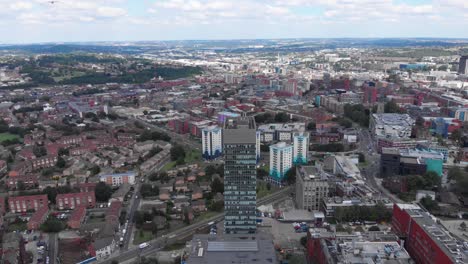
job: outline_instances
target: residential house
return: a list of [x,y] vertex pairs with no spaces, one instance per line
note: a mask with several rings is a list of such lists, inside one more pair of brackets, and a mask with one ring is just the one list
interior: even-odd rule
[[177,184],[176,182],[175,187],[175,191],[180,193],[183,192],[185,193],[186,192],[189,190],[188,185],[187,183],[181,183]]
[[205,200],[195,200],[197,201],[192,201],[191,206],[191,207],[194,211],[199,212],[206,211],[206,205]]
[[185,196],[177,196],[173,201],[174,207],[180,209],[184,206],[188,206],[190,205],[189,198]]
[[203,181],[205,182],[201,182],[200,181],[199,186],[202,190],[204,192],[211,192],[211,183],[207,181]]
[[170,192],[166,189],[160,189],[159,195],[159,199],[162,201],[165,201],[170,200]]
[[9,197],[8,201],[11,214],[12,213],[24,213],[30,211],[37,211],[39,208],[44,207],[48,207],[48,200],[47,195],[43,194],[41,195],[35,195],[23,196]]
[[127,183],[134,186],[135,182],[136,173],[132,171],[129,171],[125,173],[103,174],[99,176],[100,181],[108,184],[114,186],[119,186],[124,183]]
[[68,226],[72,229],[79,229],[85,218],[86,214],[86,207],[83,205],[75,208],[70,217],[67,223]]
[[79,206],[85,206],[88,208],[94,208],[96,203],[94,190],[91,192],[69,193],[63,194],[57,194],[56,200],[56,204],[59,210],[73,209]]
[[197,186],[194,186],[192,189],[192,200],[198,200],[203,198],[203,192],[201,188]]
[[119,219],[122,207],[122,202],[120,201],[112,201],[106,213],[106,217],[105,218],[107,223],[114,223],[119,221]]
[[49,208],[46,206],[39,208],[31,217],[27,224],[28,231],[29,230],[37,230],[39,229],[41,224],[46,220],[49,214]]

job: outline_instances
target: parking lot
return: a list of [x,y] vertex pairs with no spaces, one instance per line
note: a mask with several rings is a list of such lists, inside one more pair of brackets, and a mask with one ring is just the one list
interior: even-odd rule
[[41,232],[32,232],[29,234],[22,234],[25,241],[27,241],[25,248],[26,251],[31,253],[32,255],[32,263],[34,264],[39,263],[37,264],[46,263],[47,257],[47,244],[48,243],[44,242],[49,240],[47,234],[42,234],[42,237],[40,233]]

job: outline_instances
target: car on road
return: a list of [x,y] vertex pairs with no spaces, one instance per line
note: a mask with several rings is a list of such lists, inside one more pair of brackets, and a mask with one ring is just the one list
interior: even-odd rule
[[149,246],[150,244],[146,242],[139,244],[139,248],[142,249],[143,249]]

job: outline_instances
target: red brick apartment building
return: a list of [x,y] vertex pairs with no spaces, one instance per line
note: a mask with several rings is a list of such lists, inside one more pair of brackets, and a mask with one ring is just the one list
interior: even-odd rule
[[37,211],[39,208],[44,207],[48,207],[48,199],[47,195],[43,194],[45,195],[37,195],[23,196],[9,197],[8,201],[11,214],[12,213],[21,213],[31,211]]
[[79,229],[84,220],[84,219],[86,215],[86,207],[84,206],[80,206],[76,208],[75,208],[73,212],[70,217],[69,221],[67,223],[70,228],[75,229]]
[[433,217],[427,212],[418,206],[413,204],[394,204],[392,222],[392,229],[400,238],[404,240],[404,244],[406,249],[414,261],[419,264],[434,263],[434,264],[443,263],[445,264],[456,263],[461,260],[462,257],[457,246],[458,241],[449,234],[443,227],[436,223]]
[[27,224],[28,231],[29,230],[38,230],[41,224],[47,219],[49,211],[49,208],[47,207],[41,207],[34,213]]
[[56,198],[56,205],[59,210],[62,210],[73,209],[80,206],[85,206],[88,208],[94,208],[96,203],[94,190],[91,192],[69,193],[65,194],[58,194]]

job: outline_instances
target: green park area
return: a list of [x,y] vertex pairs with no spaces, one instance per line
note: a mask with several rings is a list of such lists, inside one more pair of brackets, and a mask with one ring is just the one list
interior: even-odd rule
[[151,231],[141,230],[140,228],[135,234],[135,236],[133,242],[134,245],[138,245],[144,242],[146,242],[151,240],[155,237],[154,236]]
[[5,141],[10,140],[19,139],[19,136],[13,134],[7,133],[0,133],[0,143]]

